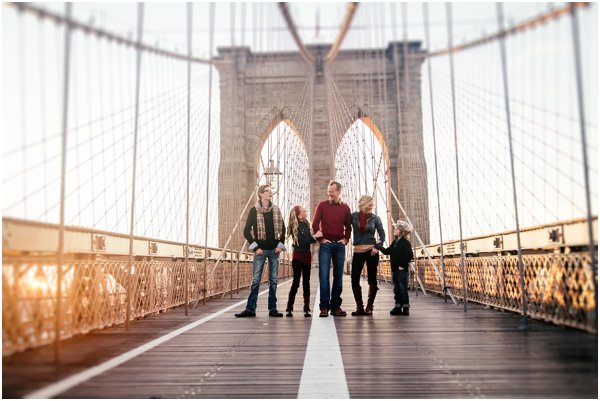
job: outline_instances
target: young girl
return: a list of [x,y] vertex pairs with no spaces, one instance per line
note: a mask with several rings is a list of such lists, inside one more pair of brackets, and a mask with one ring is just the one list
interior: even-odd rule
[[393,224],[394,230],[393,234],[395,238],[391,245],[387,249],[382,248],[381,252],[387,255],[391,255],[390,260],[395,299],[395,306],[390,312],[391,315],[409,315],[408,279],[409,275],[409,263],[414,257],[411,244],[407,238],[413,229],[411,225],[404,221],[398,220],[396,224]]
[[292,238],[293,246],[293,255],[292,259],[293,277],[293,282],[289,293],[286,317],[292,317],[293,306],[300,281],[301,274],[303,278],[303,287],[304,307],[305,317],[311,317],[310,310],[310,282],[311,260],[311,253],[310,248],[312,243],[316,242],[322,235],[320,231],[313,235],[311,233],[310,223],[307,218],[307,212],[305,208],[301,206],[296,206],[290,211],[287,230],[287,236]]

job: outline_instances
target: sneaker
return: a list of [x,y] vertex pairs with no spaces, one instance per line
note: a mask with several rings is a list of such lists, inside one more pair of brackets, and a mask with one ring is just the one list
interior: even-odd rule
[[272,310],[269,312],[269,316],[272,317],[283,317],[283,314],[279,312],[275,309],[276,310]]
[[338,307],[339,308],[335,308],[331,313],[332,316],[338,316],[340,317],[345,316],[348,314],[340,308]]
[[243,318],[244,317],[254,317],[256,316],[255,312],[247,310],[245,310],[239,313],[235,314],[235,317]]
[[304,312],[304,317],[311,317],[311,315],[310,310],[308,310]]
[[329,310],[326,308],[321,308],[320,312],[319,317],[328,317]]
[[409,316],[409,307],[406,307],[402,308],[402,315],[407,316]]
[[398,307],[394,307],[390,312],[391,315],[401,315],[402,313],[402,308]]

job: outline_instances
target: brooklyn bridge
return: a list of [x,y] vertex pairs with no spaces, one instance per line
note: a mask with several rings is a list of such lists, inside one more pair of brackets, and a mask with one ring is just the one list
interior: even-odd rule
[[[13,398],[597,398],[598,108],[598,11],[596,3],[88,3],[3,3],[3,34],[2,395]],[[284,220],[302,205],[311,221],[319,202],[327,199],[330,179],[341,183],[341,201],[356,213],[361,195],[369,195],[390,247],[397,219],[413,228],[409,238],[414,257],[408,268],[410,315],[394,314],[393,262],[384,254],[378,260],[372,315],[352,316],[356,299],[351,280],[357,233],[345,244],[341,299],[346,315],[319,317],[321,288],[318,244],[313,244],[306,317],[300,296],[286,308],[294,273],[291,238],[286,236],[277,271],[277,307],[289,315],[275,319],[267,300],[272,266],[265,264],[254,319],[233,317],[245,308],[259,254],[244,236],[245,222],[267,183]],[[364,289],[372,284],[365,268],[359,280]]]

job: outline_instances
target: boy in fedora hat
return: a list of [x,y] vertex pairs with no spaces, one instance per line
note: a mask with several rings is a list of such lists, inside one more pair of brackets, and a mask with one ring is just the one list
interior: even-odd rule
[[395,306],[390,312],[391,315],[409,315],[408,279],[409,275],[409,264],[414,257],[411,244],[407,238],[414,228],[406,221],[399,220],[393,225],[394,233],[394,240],[388,248],[380,248],[381,252],[390,256],[390,261],[395,300]]

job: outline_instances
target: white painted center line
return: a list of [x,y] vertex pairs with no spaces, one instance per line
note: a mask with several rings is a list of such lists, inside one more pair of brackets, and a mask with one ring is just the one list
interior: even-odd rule
[[319,291],[317,291],[313,312],[313,316],[298,394],[298,399],[337,399],[350,398],[342,357],[333,316],[319,318]]
[[[233,309],[246,304],[246,299],[232,305],[169,333],[98,365],[68,377],[59,381],[25,395],[24,398],[31,399],[42,399],[51,398],[64,392],[88,380],[120,365],[171,339],[219,316]],[[268,292],[268,289],[259,293],[259,296]],[[280,284],[284,285],[292,281],[292,279]]]

